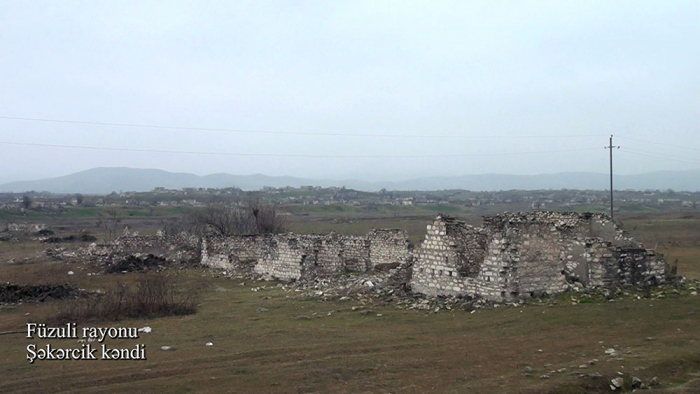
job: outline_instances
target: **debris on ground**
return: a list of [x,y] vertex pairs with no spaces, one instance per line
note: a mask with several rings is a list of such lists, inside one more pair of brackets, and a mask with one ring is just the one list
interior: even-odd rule
[[0,283],[0,303],[17,303],[31,301],[43,302],[49,299],[81,298],[87,296],[89,292],[74,287],[66,283],[58,284],[20,285],[8,282]]

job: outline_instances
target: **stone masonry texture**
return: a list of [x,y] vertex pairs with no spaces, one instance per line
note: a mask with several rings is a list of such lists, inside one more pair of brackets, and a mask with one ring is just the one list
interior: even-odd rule
[[498,215],[484,218],[483,227],[474,227],[447,216],[440,215],[428,226],[425,240],[416,251],[411,284],[413,291],[433,296],[444,295],[460,295],[485,298],[494,301],[505,302],[565,291],[572,283],[579,282],[585,286],[598,286],[641,285],[654,284],[665,280],[666,267],[662,256],[651,250],[647,250],[621,230],[606,215],[551,212],[535,212]]
[[244,270],[269,279],[294,280],[333,276],[354,272],[365,273],[404,265],[412,270],[410,286],[414,292],[432,296],[444,295],[478,297],[498,302],[507,302],[561,292],[576,284],[589,287],[646,286],[666,281],[667,268],[662,255],[647,249],[619,228],[604,214],[537,211],[529,213],[509,213],[485,217],[481,227],[472,226],[446,215],[439,215],[427,227],[424,241],[415,250],[404,230],[373,230],[364,236],[329,234],[296,234],[292,233],[200,238],[183,233],[177,236],[124,236],[107,245],[91,245],[86,252],[91,260],[112,261],[136,253],[150,253],[172,262],[195,262],[208,267],[225,270]]

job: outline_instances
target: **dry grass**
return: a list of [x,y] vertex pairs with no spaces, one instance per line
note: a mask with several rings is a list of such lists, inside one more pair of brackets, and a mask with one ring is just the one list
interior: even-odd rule
[[[99,326],[152,326],[153,332],[137,340],[113,341],[107,345],[128,347],[140,342],[146,344],[148,361],[44,362],[28,365],[25,348],[30,342],[21,335],[0,337],[6,354],[0,361],[0,392],[21,392],[41,390],[103,392],[143,391],[182,392],[192,391],[277,392],[580,392],[593,389],[589,380],[578,378],[579,373],[601,372],[609,381],[618,371],[647,380],[657,375],[665,388],[677,387],[697,377],[700,342],[698,298],[689,296],[659,300],[631,300],[609,303],[549,306],[503,307],[470,313],[462,311],[423,312],[400,310],[390,306],[363,306],[357,302],[321,302],[311,299],[294,299],[268,282],[248,283],[220,278],[214,280],[212,289],[204,293],[198,314],[154,319],[127,320]],[[18,329],[27,321],[41,321],[49,311],[45,305],[28,305],[14,310],[0,311],[0,330]],[[603,351],[616,346],[625,360],[609,362]],[[567,368],[546,381],[537,378],[551,369]],[[533,366],[535,376],[528,378],[521,373],[526,365]],[[583,371],[577,367],[592,359],[600,360]],[[253,293],[250,288],[264,285],[269,288]],[[162,352],[160,346],[173,346],[176,351]],[[371,308],[375,313],[362,315],[360,309]],[[190,271],[193,280],[200,278],[198,271]],[[53,341],[54,345],[69,345],[61,341]],[[257,312],[263,306],[268,312]]]
[[82,323],[92,321],[117,321],[129,318],[151,318],[195,314],[202,287],[194,287],[187,289],[183,289],[169,276],[162,274],[142,276],[134,287],[121,282],[101,294],[82,300],[71,302],[63,306],[53,318],[49,319],[52,323],[59,325],[67,323]]

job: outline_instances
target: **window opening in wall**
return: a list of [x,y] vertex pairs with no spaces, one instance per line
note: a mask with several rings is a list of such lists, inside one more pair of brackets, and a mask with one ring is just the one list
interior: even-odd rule
[[453,276],[453,272],[452,271],[448,271],[448,276],[452,277]]

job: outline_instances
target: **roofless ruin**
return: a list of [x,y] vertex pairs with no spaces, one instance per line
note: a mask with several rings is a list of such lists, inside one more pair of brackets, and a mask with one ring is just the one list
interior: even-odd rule
[[416,249],[410,243],[406,232],[399,230],[373,230],[365,236],[349,236],[332,233],[323,235],[282,234],[199,238],[184,234],[174,237],[122,237],[110,245],[92,245],[87,254],[109,264],[136,253],[150,253],[170,262],[195,259],[205,266],[228,270],[246,270],[268,279],[299,280],[336,276],[352,272],[368,273],[383,267],[389,269],[399,267],[412,270],[410,285],[412,291],[430,296],[453,295],[479,297],[498,302],[505,302],[565,291],[572,286],[601,287],[616,287],[622,285],[652,285],[665,281],[668,270],[662,256],[646,248],[623,231],[605,215],[537,211],[532,213],[509,213],[485,217],[481,227],[471,226],[450,216],[440,215],[429,225],[424,239]]

